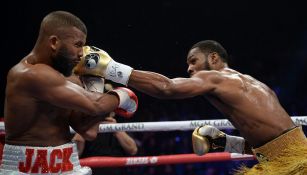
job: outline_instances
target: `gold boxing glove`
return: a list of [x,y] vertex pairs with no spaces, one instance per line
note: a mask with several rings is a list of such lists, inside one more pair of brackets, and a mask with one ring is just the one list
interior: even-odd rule
[[130,75],[133,69],[129,66],[119,63],[115,62],[109,55],[108,53],[96,47],[92,46],[84,46],[83,49],[83,56],[81,57],[81,61],[78,63],[74,69],[74,73],[77,75],[92,75],[104,78],[120,84],[127,85]]
[[202,126],[195,129],[192,135],[192,141],[194,153],[198,155],[203,155],[209,152],[223,152],[240,153],[244,153],[245,140],[241,137],[233,136],[228,135],[218,129],[214,127],[209,125],[204,125],[206,126]]

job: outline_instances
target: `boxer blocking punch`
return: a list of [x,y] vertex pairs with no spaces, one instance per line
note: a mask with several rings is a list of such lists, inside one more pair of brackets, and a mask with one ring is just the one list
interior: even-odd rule
[[[117,109],[114,112],[118,115],[127,118],[131,117],[137,109],[138,105],[138,99],[134,92],[127,88],[122,87],[118,87],[118,88],[108,91],[107,93],[112,94],[116,94],[119,99],[123,99],[119,101],[119,105]],[[83,87],[88,91],[93,92],[105,93],[104,92],[104,78],[99,76],[97,76],[97,74],[93,72],[88,72],[85,74],[80,73],[79,71],[80,75],[85,75],[78,78],[72,75],[69,79],[70,81]],[[129,99],[131,99],[129,98],[133,99],[130,101],[124,99]]]
[[85,138],[89,140],[94,139],[94,135],[88,131],[94,124],[104,119],[104,115],[117,109],[123,116],[130,116],[137,110],[137,97],[131,90],[124,88],[114,90],[107,94],[86,91],[84,88],[68,80],[72,72],[73,67],[78,63],[83,55],[82,46],[85,44],[87,31],[86,27],[80,19],[71,13],[62,11],[57,11],[49,13],[42,21],[37,41],[32,51],[8,71],[6,88],[4,112],[5,131],[6,135],[2,163],[0,169],[0,174],[71,174],[78,175],[91,174],[90,168],[80,166],[78,155],[75,144],[71,142],[71,138],[70,127]]
[[[89,75],[91,80],[95,75],[98,79],[105,78],[111,80],[117,83],[126,84],[129,78],[132,68],[128,66],[115,62],[106,52],[93,46],[83,46],[83,53],[84,55],[74,69],[74,72],[76,75],[83,76]],[[126,104],[120,103],[119,108],[114,111],[119,115],[129,117],[136,111],[138,104],[137,98],[135,98],[133,103]],[[116,92],[119,97],[122,96],[122,98],[128,96],[131,98],[136,97],[132,91],[129,94],[129,89],[123,87],[119,87],[110,92]],[[123,105],[124,107],[133,109],[132,111],[122,110]]]
[[[77,145],[79,156],[83,158],[95,156],[120,156],[135,155],[138,149],[136,143],[132,137],[128,133],[124,132],[106,133],[97,133],[99,129],[100,124],[113,123],[117,123],[116,118],[115,112],[111,112],[104,120],[105,121],[100,121],[89,130],[98,135],[93,141],[84,140],[84,138],[77,133],[74,136],[72,140]],[[105,79],[97,76],[89,75],[84,76],[72,76],[71,81],[79,85],[84,87],[88,91],[96,92],[107,93],[114,89],[111,83],[105,83]],[[96,167],[92,168],[93,174],[114,174],[120,175],[124,173],[124,168],[112,168]]]

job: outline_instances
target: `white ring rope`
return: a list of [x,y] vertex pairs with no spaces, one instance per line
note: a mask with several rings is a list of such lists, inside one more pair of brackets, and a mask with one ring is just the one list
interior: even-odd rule
[[[197,127],[205,125],[210,125],[215,127],[219,129],[235,129],[233,125],[231,124],[229,120],[225,119],[220,119],[222,120],[202,120],[180,121],[174,121],[152,122],[145,122],[125,123],[107,124],[103,124],[99,125],[99,132],[102,133],[112,132],[123,131],[133,132],[154,131],[166,131],[181,130],[179,131],[193,130]],[[294,116],[296,117],[291,117],[291,118],[296,125],[307,125],[307,116]]]
[[[102,133],[115,132],[122,131],[133,132],[154,131],[167,131],[182,130],[180,131],[192,130],[196,128],[197,127],[205,125],[210,125],[215,127],[219,129],[235,129],[233,125],[231,124],[229,120],[225,119],[221,119],[219,120],[202,120],[180,121],[173,121],[151,122],[141,122],[127,123],[105,124],[100,124],[99,127],[99,132]],[[296,125],[307,125],[307,116],[293,116],[291,118]],[[4,131],[4,123],[0,121],[0,131]],[[74,133],[74,132],[71,128],[71,132]]]

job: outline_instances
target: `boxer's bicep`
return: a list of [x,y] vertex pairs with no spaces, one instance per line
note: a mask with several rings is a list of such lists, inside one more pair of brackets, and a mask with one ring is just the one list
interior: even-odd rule
[[204,95],[204,94],[208,93],[214,89],[214,85],[212,84],[210,80],[205,79],[198,77],[194,77],[190,78],[178,78],[172,79],[173,82],[171,86],[174,86],[170,88],[173,94],[173,96],[180,98],[185,98],[192,97],[200,95]]
[[61,74],[55,73],[52,71],[48,71],[34,70],[29,73],[33,76],[27,76],[27,85],[29,94],[41,101],[44,101],[59,107],[76,110],[82,112],[92,115],[103,114],[109,112],[116,107],[116,100],[113,104],[107,105],[108,98],[113,98],[107,95],[103,100],[102,97],[106,95],[100,94],[95,94],[88,92],[78,85],[66,80]]
[[38,85],[35,86],[36,91],[35,95],[40,99],[43,100],[60,107],[76,109],[83,110],[89,110],[93,107],[92,103],[88,97],[87,93],[84,89],[77,85],[68,81],[61,77],[54,77],[50,76],[47,80],[40,80]]
[[65,81],[65,83],[61,85],[51,89],[49,87],[50,94],[54,95],[53,96],[51,100],[51,97],[50,100],[56,105],[61,105],[61,107],[65,107],[66,108],[75,110],[86,113],[86,114],[94,116],[101,115],[103,115],[112,111],[118,106],[118,99],[116,96],[108,94],[95,93],[89,92],[85,90],[81,87],[75,84],[68,81]]
[[112,111],[117,107],[118,103],[118,99],[114,95],[95,93],[88,92],[81,87],[75,84],[68,81],[65,81],[65,83],[59,86],[53,88],[49,88],[48,92],[50,92],[50,97],[47,98],[54,104],[65,108],[72,109],[91,115],[95,116],[98,115],[102,115],[104,114]]
[[169,83],[168,91],[172,98],[187,98],[210,93],[214,91],[219,83],[221,79],[219,74],[215,72],[207,71],[201,71],[190,78],[177,78],[171,79],[171,83]]

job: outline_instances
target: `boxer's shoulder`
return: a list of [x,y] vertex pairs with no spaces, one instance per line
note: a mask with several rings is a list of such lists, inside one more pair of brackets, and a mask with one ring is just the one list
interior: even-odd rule
[[36,64],[33,66],[31,66],[23,71],[20,75],[21,82],[21,85],[28,85],[35,88],[36,87],[45,87],[56,86],[56,85],[65,83],[65,77],[57,71],[51,67],[47,65],[43,64]]

